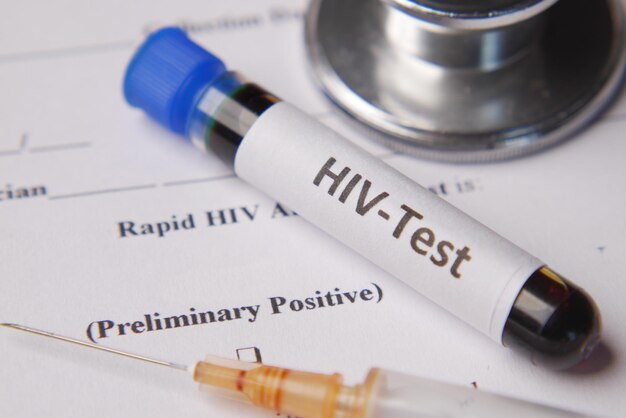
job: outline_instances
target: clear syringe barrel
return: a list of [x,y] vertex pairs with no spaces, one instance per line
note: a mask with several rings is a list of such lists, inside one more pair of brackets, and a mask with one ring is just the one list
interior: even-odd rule
[[574,418],[583,416],[575,413],[482,391],[473,387],[448,384],[386,370],[375,369],[370,373],[377,373],[377,378],[373,388],[366,417],[373,418],[479,418],[523,417],[544,418]]

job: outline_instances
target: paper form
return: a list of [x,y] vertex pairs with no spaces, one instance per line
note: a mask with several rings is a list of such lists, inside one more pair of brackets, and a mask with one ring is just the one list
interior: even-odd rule
[[[626,384],[626,347],[623,268],[626,251],[626,147],[621,134],[626,125],[626,100],[623,95],[606,117],[571,141],[536,156],[490,165],[448,165],[402,156],[372,141],[366,132],[345,120],[318,92],[308,70],[302,40],[304,1],[256,1],[104,2],[93,4],[75,1],[44,3],[29,1],[1,6],[0,30],[0,321],[19,323],[82,339],[92,338],[100,344],[190,365],[208,353],[231,358],[258,352],[265,363],[316,371],[343,373],[350,384],[361,380],[370,367],[377,366],[487,390],[600,416],[620,416],[626,405],[622,392]],[[192,37],[255,82],[311,114],[533,254],[590,292],[603,313],[605,346],[590,371],[559,373],[543,370],[489,340],[282,207],[233,176],[231,169],[170,134],[124,102],[120,89],[124,69],[135,48],[149,29],[170,23],[189,27]],[[113,416],[271,416],[275,415],[200,393],[189,375],[0,328],[0,416]],[[289,304],[320,295],[325,306],[296,311]],[[131,225],[155,233],[121,236]],[[206,323],[193,324],[193,314],[205,313]],[[369,300],[359,296],[365,290],[377,296]]]

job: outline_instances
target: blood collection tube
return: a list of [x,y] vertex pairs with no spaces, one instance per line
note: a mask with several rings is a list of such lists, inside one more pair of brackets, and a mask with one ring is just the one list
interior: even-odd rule
[[137,51],[126,71],[124,91],[128,103],[143,110],[167,128],[188,138],[201,149],[216,154],[232,166],[239,177],[297,212],[301,216],[415,289],[428,298],[496,341],[529,355],[533,363],[553,368],[568,368],[586,358],[597,344],[600,336],[600,316],[593,301],[584,291],[545,266],[542,262],[299,110],[226,68],[219,59],[190,40],[181,29],[166,28],[153,33]]

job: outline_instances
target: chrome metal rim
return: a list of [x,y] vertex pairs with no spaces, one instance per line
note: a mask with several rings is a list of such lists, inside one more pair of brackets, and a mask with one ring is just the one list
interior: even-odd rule
[[[434,159],[458,162],[473,162],[504,159],[528,154],[558,143],[584,127],[602,111],[615,95],[622,83],[626,61],[623,3],[619,0],[598,0],[593,2],[574,0],[561,1],[546,11],[546,27],[531,52],[502,68],[487,71],[483,68],[449,68],[427,62],[399,50],[388,38],[389,6],[378,0],[313,0],[308,12],[306,25],[308,50],[314,74],[329,98],[350,116],[375,130],[374,136],[388,145],[403,152]],[[577,20],[585,18],[587,28],[576,28]],[[580,44],[573,44],[570,35],[580,38]]]

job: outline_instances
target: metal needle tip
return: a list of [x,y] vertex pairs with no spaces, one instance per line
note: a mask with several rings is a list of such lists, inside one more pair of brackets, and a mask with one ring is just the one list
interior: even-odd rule
[[190,368],[187,366],[175,363],[156,359],[140,355],[134,354],[111,348],[63,336],[46,331],[36,329],[18,324],[8,323],[0,323],[0,326],[8,327],[22,331],[59,340],[111,353],[151,363],[169,367],[187,372]]

